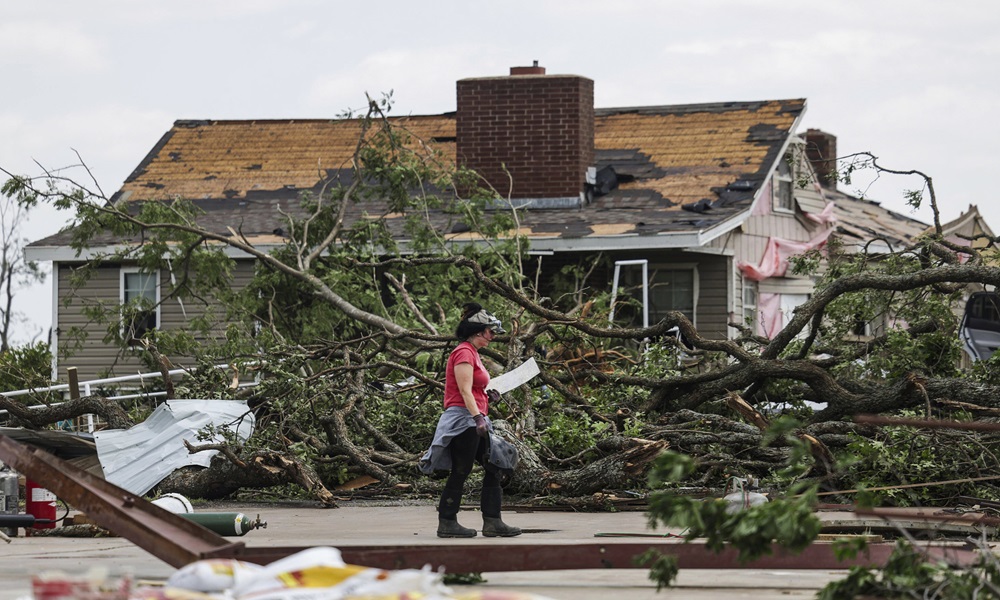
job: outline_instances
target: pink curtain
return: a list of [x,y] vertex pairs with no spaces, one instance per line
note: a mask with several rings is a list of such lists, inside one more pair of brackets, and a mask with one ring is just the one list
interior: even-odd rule
[[781,295],[776,293],[758,293],[757,318],[757,333],[769,339],[773,338],[782,328]]

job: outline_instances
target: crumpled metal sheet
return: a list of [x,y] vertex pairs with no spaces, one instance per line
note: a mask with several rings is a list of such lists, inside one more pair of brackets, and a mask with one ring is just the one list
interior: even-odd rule
[[143,423],[125,430],[107,430],[94,433],[98,453],[105,478],[110,482],[134,494],[143,495],[179,467],[194,465],[207,467],[217,451],[207,451],[190,454],[184,446],[185,439],[194,445],[223,442],[221,435],[216,435],[210,440],[198,440],[199,431],[210,425],[231,430],[244,441],[252,434],[255,422],[253,415],[244,401],[182,399],[163,402]]

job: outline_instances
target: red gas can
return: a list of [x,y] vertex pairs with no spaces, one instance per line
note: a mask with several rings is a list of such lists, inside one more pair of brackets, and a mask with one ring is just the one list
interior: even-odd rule
[[[39,529],[47,529],[55,527],[56,512],[56,497],[53,493],[31,480],[26,480],[25,489],[25,499],[26,513],[33,515],[36,520],[47,520],[48,522],[36,523],[32,528]],[[26,529],[26,533],[30,535],[30,529]]]

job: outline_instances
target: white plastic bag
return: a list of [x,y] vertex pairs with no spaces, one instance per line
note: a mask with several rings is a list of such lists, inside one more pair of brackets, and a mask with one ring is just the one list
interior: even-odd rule
[[263,568],[259,565],[234,559],[217,558],[201,560],[182,567],[168,578],[166,586],[201,592],[223,592],[236,586],[241,581],[254,578]]

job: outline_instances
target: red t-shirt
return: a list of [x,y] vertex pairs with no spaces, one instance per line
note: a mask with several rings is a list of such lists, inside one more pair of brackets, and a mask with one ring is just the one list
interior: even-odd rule
[[459,390],[455,379],[454,368],[456,364],[468,363],[473,366],[472,394],[475,399],[479,412],[485,416],[488,412],[488,398],[484,389],[490,380],[490,376],[483,364],[475,347],[470,342],[462,342],[452,351],[447,362],[444,401],[444,407],[448,408],[454,406],[465,407],[465,403]]

